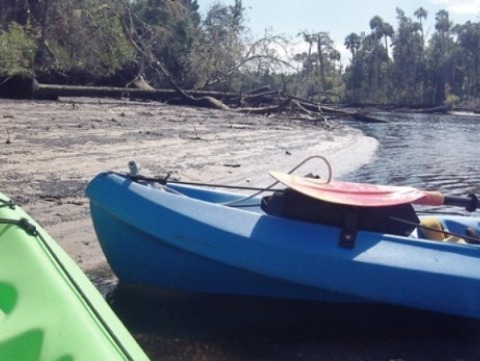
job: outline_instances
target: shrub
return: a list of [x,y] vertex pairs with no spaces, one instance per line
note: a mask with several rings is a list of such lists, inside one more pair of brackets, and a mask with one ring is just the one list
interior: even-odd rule
[[36,42],[34,37],[28,33],[28,27],[25,28],[14,22],[8,26],[8,30],[4,31],[0,31],[0,75],[6,75],[28,73],[33,73],[33,64],[36,51]]

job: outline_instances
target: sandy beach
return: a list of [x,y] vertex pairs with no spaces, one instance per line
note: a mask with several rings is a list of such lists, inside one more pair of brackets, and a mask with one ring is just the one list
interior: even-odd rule
[[[0,163],[3,175],[0,180],[0,190],[19,204],[45,228],[49,233],[85,271],[104,266],[106,262],[95,235],[89,214],[88,201],[84,192],[89,180],[97,173],[107,170],[128,172],[128,161],[135,160],[142,174],[148,176],[166,176],[168,172],[177,180],[256,186],[266,186],[272,183],[267,170],[288,171],[310,155],[322,155],[330,161],[336,178],[369,161],[375,152],[376,141],[358,132],[332,122],[330,130],[322,125],[288,118],[268,117],[205,109],[172,106],[153,102],[148,103],[103,99],[64,99],[54,102],[0,100]],[[321,174],[326,171],[321,162],[311,162],[310,169],[302,168],[301,172]]]

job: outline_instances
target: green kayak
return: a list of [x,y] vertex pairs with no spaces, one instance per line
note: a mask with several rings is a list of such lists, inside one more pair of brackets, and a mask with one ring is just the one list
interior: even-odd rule
[[105,360],[148,360],[148,358],[90,281],[55,241],[30,217],[18,206],[0,192],[0,361],[44,361]]

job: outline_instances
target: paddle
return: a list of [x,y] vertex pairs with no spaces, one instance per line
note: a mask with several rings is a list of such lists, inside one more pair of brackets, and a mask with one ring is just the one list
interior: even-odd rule
[[411,203],[416,204],[432,206],[438,206],[447,205],[464,207],[471,212],[477,209],[478,205],[478,198],[472,194],[465,198],[453,196],[446,196],[439,192],[431,191],[425,191],[406,186],[390,186],[360,183],[336,181],[326,181],[322,179],[303,177],[274,171],[270,171],[271,176],[288,187],[313,198],[333,203],[367,207],[377,207]]
[[478,197],[474,194],[470,194],[466,197],[452,196],[446,196],[439,192],[433,191],[426,191],[415,189],[418,193],[422,195],[421,197],[411,202],[414,204],[430,206],[439,206],[446,205],[460,207],[464,207],[467,211],[471,212],[475,211],[478,207]]
[[466,197],[448,196],[444,196],[444,199],[443,204],[453,206],[464,207],[467,211],[471,212],[475,211],[478,207],[478,197],[474,194],[470,194]]

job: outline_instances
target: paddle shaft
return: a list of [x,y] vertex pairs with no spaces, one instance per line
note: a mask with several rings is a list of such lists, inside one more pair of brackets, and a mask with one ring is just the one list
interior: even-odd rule
[[472,212],[476,210],[478,206],[478,199],[476,195],[474,194],[470,194],[466,197],[446,196],[444,198],[444,204],[454,206],[465,207],[467,211]]
[[478,207],[478,197],[474,194],[470,194],[466,197],[450,196],[445,196],[438,192],[424,191],[424,196],[415,202],[417,204],[433,206],[449,205],[451,206],[464,207],[467,211],[471,212],[475,211]]

